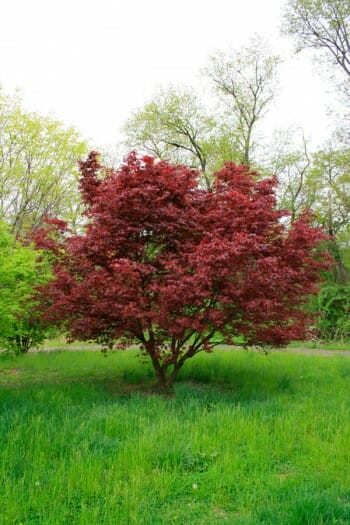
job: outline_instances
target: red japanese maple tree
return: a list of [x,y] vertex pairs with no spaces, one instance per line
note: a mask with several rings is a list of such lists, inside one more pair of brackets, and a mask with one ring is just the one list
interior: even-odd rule
[[[259,180],[247,167],[226,163],[223,169],[216,173],[212,191],[199,188],[197,171],[131,153],[119,170],[106,170],[99,163],[97,153],[92,152],[86,161],[81,163],[80,187],[88,221],[85,233],[75,236],[63,235],[60,242],[47,233],[44,245],[56,252],[55,277],[45,290],[50,302],[47,313],[57,321],[64,321],[72,339],[95,340],[109,347],[124,348],[132,342],[138,343],[151,360],[160,385],[169,387],[186,360],[201,351],[210,351],[220,342],[235,343],[239,335],[244,345],[284,345],[292,339],[303,337],[309,320],[302,308],[308,296],[316,291],[320,272],[330,263],[319,250],[319,244],[324,237],[321,231],[311,226],[306,214],[289,227],[283,219],[285,213],[277,210],[274,190],[276,179]],[[62,231],[63,225],[57,222],[51,226],[51,231],[58,225]]]

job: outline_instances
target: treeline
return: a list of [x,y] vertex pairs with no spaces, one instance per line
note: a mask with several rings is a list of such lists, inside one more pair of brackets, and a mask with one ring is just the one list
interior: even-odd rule
[[[246,165],[264,175],[276,174],[279,180],[278,201],[281,208],[289,210],[292,223],[306,207],[313,211],[315,224],[321,225],[329,234],[328,249],[335,261],[334,269],[327,274],[320,294],[310,300],[309,308],[322,313],[314,333],[321,339],[350,339],[350,128],[349,124],[350,106],[350,4],[345,0],[288,0],[283,15],[283,32],[293,37],[298,52],[311,47],[318,63],[324,65],[323,73],[333,79],[334,89],[344,109],[335,129],[330,130],[329,140],[321,147],[313,151],[301,130],[276,131],[273,144],[265,144],[261,136],[261,127],[278,93],[278,76],[280,59],[260,37],[255,37],[246,47],[213,53],[201,73],[211,94],[209,102],[192,88],[170,86],[160,90],[142,107],[134,111],[123,128],[126,148],[199,169],[202,175],[201,184],[210,191],[213,172],[229,161]],[[0,91],[0,217],[2,224],[0,232],[2,280],[0,284],[1,346],[23,351],[47,335],[47,329],[35,314],[37,302],[32,291],[50,277],[50,263],[37,262],[37,256],[26,239],[29,233],[41,226],[45,217],[59,217],[67,221],[73,233],[83,228],[82,209],[78,188],[78,161],[87,152],[87,146],[74,129],[69,129],[53,119],[24,111],[19,96],[10,96]]]
[[61,123],[51,118],[28,112],[23,108],[19,95],[9,96],[0,90],[0,347],[20,353],[26,352],[31,347],[41,342],[52,332],[52,328],[43,322],[39,305],[39,297],[36,292],[37,288],[47,283],[51,276],[51,263],[30,244],[29,237],[35,229],[41,226],[46,217],[59,216],[68,221],[74,232],[81,216],[78,186],[78,160],[87,150],[87,146],[74,129],[68,129]]
[[24,110],[19,95],[9,96],[0,90],[0,215],[9,225],[13,234],[22,234],[29,229],[38,226],[46,215],[58,215],[67,218],[74,226],[79,212],[79,202],[77,189],[78,159],[87,151],[87,147],[74,129],[68,129],[61,123],[51,118],[38,115]]

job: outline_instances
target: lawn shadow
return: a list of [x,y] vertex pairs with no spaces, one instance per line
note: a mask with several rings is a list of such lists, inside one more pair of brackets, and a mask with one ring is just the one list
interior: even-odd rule
[[[68,389],[77,387],[82,392],[89,391],[90,398],[93,391],[103,393],[108,397],[125,399],[134,396],[159,396],[168,399],[176,397],[187,399],[194,396],[198,399],[203,399],[204,404],[223,398],[229,403],[244,402],[262,402],[276,396],[293,394],[296,390],[296,380],[293,369],[278,366],[267,356],[244,352],[229,351],[200,355],[185,364],[172,389],[167,392],[161,391],[157,388],[154,372],[150,364],[144,364],[134,356],[125,358],[125,353],[113,357],[111,361],[102,357],[100,363],[95,353],[87,352],[91,357],[87,358],[85,354],[80,357],[78,350],[69,356],[67,351],[50,352],[50,357],[45,365],[40,367],[33,366],[21,367],[21,361],[17,360],[16,367],[11,359],[0,374],[0,384],[19,390],[26,389],[32,385],[49,388],[61,385],[68,395]],[[27,355],[27,360],[40,355],[33,356]],[[16,374],[10,372],[16,369]]]
[[216,355],[201,356],[201,360],[191,362],[188,367],[183,369],[179,377],[179,382],[190,382],[193,386],[198,385],[200,389],[205,385],[220,392],[225,392],[244,400],[262,401],[276,395],[293,394],[296,390],[294,369],[280,367],[268,356],[251,352],[233,352],[221,352]]

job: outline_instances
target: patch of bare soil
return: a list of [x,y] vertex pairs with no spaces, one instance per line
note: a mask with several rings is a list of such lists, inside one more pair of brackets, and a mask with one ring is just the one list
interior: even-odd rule
[[311,355],[317,355],[332,356],[339,355],[347,357],[350,357],[350,350],[332,350],[320,349],[298,348],[289,348],[284,352]]
[[[76,344],[72,343],[74,344],[51,347],[40,347],[35,349],[31,349],[29,353],[43,352],[66,351],[101,351],[101,346],[96,344]],[[328,350],[319,348],[315,349],[301,347],[299,348],[290,348],[279,350],[288,353],[292,353],[310,355],[314,355],[333,356],[340,355],[346,357],[350,357],[350,348],[347,350]],[[226,350],[242,350],[242,348],[235,346],[223,345],[222,348]]]
[[71,345],[53,346],[47,347],[43,346],[36,348],[31,348],[30,353],[44,352],[65,351],[87,351],[85,350],[94,351],[101,351],[101,346],[97,345],[89,344],[84,345],[84,344],[78,345],[73,344]]

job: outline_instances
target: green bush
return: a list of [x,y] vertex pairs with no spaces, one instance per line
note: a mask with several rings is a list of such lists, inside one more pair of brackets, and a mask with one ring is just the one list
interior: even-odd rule
[[350,283],[342,284],[338,284],[334,282],[327,282],[323,287],[317,297],[313,301],[313,308],[320,312],[317,328],[318,335],[321,339],[328,340],[342,340],[340,341],[350,340]]
[[37,287],[47,282],[51,275],[48,263],[41,257],[41,253],[30,246],[24,246],[11,235],[6,225],[0,222],[0,347],[8,351],[13,351],[18,354],[27,352],[31,346],[36,345],[44,339],[49,329],[40,319],[40,313],[38,309],[39,301],[36,291]]

